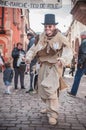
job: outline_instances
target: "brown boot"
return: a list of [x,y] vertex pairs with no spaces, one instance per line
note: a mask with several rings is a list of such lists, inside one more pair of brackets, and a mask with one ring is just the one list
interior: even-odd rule
[[58,122],[57,121],[55,118],[51,117],[49,117],[49,123],[50,125],[54,125]]

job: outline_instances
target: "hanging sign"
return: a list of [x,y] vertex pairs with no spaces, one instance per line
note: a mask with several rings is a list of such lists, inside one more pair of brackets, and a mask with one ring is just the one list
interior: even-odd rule
[[3,7],[19,8],[32,9],[57,9],[62,7],[62,0],[0,0],[0,6]]

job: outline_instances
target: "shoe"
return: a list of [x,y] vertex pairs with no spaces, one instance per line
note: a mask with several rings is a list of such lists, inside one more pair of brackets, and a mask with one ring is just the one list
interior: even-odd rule
[[15,89],[18,89],[16,85],[15,84]]
[[38,92],[35,90],[34,90],[29,93],[35,94]]
[[33,89],[29,89],[29,90],[25,92],[28,93],[29,93],[33,91]]
[[23,86],[21,86],[21,89],[25,89],[25,87]]
[[18,88],[15,88],[16,91]]
[[36,94],[37,93],[34,89],[33,91],[29,91],[29,94]]
[[12,93],[9,91],[5,91],[5,95],[6,94],[10,95]]
[[21,89],[25,89],[25,87],[21,87]]
[[70,91],[67,91],[67,92],[70,96],[75,97],[77,95],[73,95]]
[[52,125],[56,125],[57,121],[55,118],[51,117],[49,117],[49,124]]
[[28,93],[29,93],[29,89],[28,91],[25,92]]
[[47,109],[42,109],[40,112],[40,113],[45,114],[47,113]]

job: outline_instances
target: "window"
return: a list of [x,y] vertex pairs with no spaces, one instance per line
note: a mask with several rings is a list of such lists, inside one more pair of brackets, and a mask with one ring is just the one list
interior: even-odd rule
[[0,10],[0,34],[1,34],[5,33],[4,28],[4,7],[1,7]]

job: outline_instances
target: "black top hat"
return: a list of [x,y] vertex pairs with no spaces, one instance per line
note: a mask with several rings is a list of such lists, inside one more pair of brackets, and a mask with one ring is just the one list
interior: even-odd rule
[[55,25],[59,23],[55,23],[55,15],[53,14],[47,14],[45,15],[45,19],[44,23],[41,24],[46,25]]

